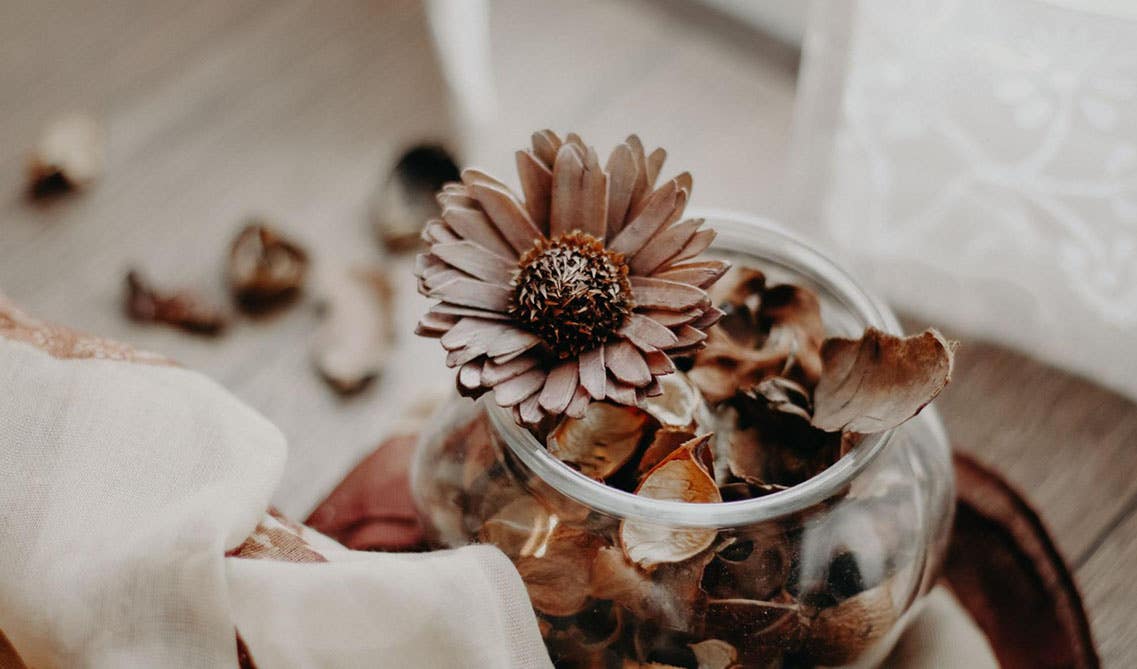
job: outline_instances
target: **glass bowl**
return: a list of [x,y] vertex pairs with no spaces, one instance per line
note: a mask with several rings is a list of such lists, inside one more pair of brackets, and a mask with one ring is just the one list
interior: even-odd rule
[[[563,464],[488,396],[476,401],[457,399],[441,410],[421,437],[412,470],[412,491],[435,545],[449,548],[476,542],[496,544],[514,561],[527,587],[551,656],[557,667],[639,666],[635,662],[681,667],[875,666],[883,660],[918,603],[935,581],[952,522],[954,486],[948,441],[936,413],[930,408],[893,431],[870,436],[819,475],[788,489],[754,499],[708,504],[653,500],[604,485]],[[709,224],[720,232],[708,254],[764,271],[771,283],[793,283],[813,289],[821,302],[823,320],[830,334],[858,337],[868,325],[899,334],[896,317],[865,293],[846,273],[801,240],[765,220],[704,211]],[[620,541],[622,527],[661,537],[714,537],[710,547],[687,559],[643,569],[626,560]]]

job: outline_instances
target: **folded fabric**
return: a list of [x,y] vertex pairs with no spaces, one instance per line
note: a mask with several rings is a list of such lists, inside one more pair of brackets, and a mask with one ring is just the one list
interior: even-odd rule
[[490,546],[414,555],[357,552],[264,513],[285,459],[285,440],[277,429],[211,381],[157,356],[33,320],[0,298],[0,500],[0,665],[45,667],[218,667],[256,664],[263,667],[549,667],[522,584],[506,558]]

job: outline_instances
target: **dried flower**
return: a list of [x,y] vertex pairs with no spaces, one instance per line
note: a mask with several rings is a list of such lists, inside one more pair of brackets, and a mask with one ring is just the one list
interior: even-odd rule
[[380,240],[389,251],[398,252],[413,250],[422,244],[421,233],[425,221],[438,217],[440,210],[434,194],[446,183],[459,180],[459,170],[453,159],[443,146],[425,144],[413,147],[401,155],[386,179],[373,195],[370,207],[374,228]]
[[392,308],[392,291],[385,275],[375,269],[359,267],[328,276],[324,284],[325,317],[316,335],[313,347],[314,362],[321,375],[337,393],[344,395],[354,394],[369,385],[382,371],[390,352],[394,332]]
[[27,171],[29,194],[33,197],[43,197],[72,190],[84,189],[94,183],[102,174],[104,169],[105,136],[102,126],[93,118],[79,113],[58,117],[46,126],[29,160]]
[[299,295],[306,277],[309,263],[307,253],[298,245],[263,223],[254,220],[246,225],[233,241],[230,252],[228,270],[228,279],[232,293],[238,305],[245,311],[251,313],[262,313],[290,303]]
[[160,294],[145,281],[137,271],[132,270],[127,274],[124,304],[127,315],[133,320],[139,322],[168,324],[196,334],[211,335],[219,334],[227,324],[227,318],[221,310],[208,305],[195,295],[185,291],[167,295]]
[[499,181],[473,168],[462,171],[462,184],[449,184],[438,194],[443,216],[427,225],[423,233],[431,248],[418,259],[416,270],[422,294],[441,300],[419,321],[418,333],[440,338],[448,353],[447,365],[459,368],[458,387],[463,394],[475,396],[492,389],[497,403],[513,408],[519,421],[534,425],[547,415],[583,416],[589,402],[599,399],[633,407],[662,392],[659,378],[676,370],[670,357],[701,349],[706,331],[721,315],[704,291],[728,269],[724,262],[693,260],[715,238],[713,230],[701,230],[702,220],[679,221],[691,192],[692,180],[686,172],[655,187],[665,154],[661,149],[647,156],[635,135],[616,147],[603,168],[595,151],[572,134],[565,141],[549,130],[533,134],[533,150],[517,152],[517,165],[524,196],[523,202]]

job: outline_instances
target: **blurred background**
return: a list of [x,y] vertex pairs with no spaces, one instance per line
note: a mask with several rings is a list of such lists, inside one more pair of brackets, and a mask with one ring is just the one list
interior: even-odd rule
[[[383,247],[374,220],[392,196],[390,175],[403,151],[424,142],[442,145],[460,166],[475,165],[514,184],[513,154],[539,128],[577,132],[601,149],[634,132],[669,151],[667,170],[695,174],[693,207],[737,210],[778,219],[830,252],[899,310],[912,329],[934,324],[962,342],[953,384],[937,403],[956,446],[997,467],[1036,503],[1082,587],[1103,659],[1111,666],[1137,666],[1136,586],[1130,576],[1137,554],[1137,193],[1137,15],[1121,0],[943,0],[801,3],[733,0],[653,0],[554,2],[487,0],[271,2],[260,0],[0,2],[0,290],[35,316],[160,352],[217,380],[279,425],[290,441],[290,461],[276,503],[301,518],[424,396],[445,391],[451,383],[436,343],[418,341],[411,332],[423,305],[413,293],[410,255]],[[320,290],[268,318],[235,320],[221,337],[208,338],[132,322],[122,312],[126,270],[138,267],[161,289],[191,288],[208,302],[225,305],[229,245],[248,217],[259,216],[308,251],[316,277],[359,263],[384,273],[398,295],[392,304],[396,351],[375,383],[348,398],[331,391],[311,368]],[[28,163],[51,120],[69,112],[87,113],[105,133],[105,164],[98,182],[48,197],[30,197]]]

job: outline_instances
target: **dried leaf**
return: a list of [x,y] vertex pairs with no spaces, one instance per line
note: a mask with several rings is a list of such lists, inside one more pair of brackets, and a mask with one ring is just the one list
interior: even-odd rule
[[271,310],[292,302],[300,293],[307,274],[309,262],[307,253],[299,246],[262,223],[254,221],[245,226],[233,241],[230,251],[228,267],[228,279],[231,290],[239,306],[248,313],[260,313]]
[[104,170],[105,136],[103,128],[93,117],[80,114],[70,114],[53,120],[44,129],[29,159],[27,168],[28,192],[31,197],[39,198],[88,187],[100,178]]
[[760,526],[733,537],[716,551],[715,558],[704,571],[703,588],[714,598],[741,598],[759,600],[766,600],[773,597],[784,588],[790,575],[792,557],[788,539],[778,526]]
[[732,669],[738,666],[738,652],[736,648],[727,642],[717,639],[707,639],[697,643],[690,644],[690,648],[694,652],[698,665],[698,669]]
[[706,422],[707,412],[697,388],[682,371],[656,377],[663,391],[659,396],[646,398],[639,407],[666,428],[678,428],[691,429]]
[[550,454],[575,467],[587,476],[601,480],[613,474],[632,457],[642,437],[648,416],[639,409],[602,402],[596,402],[589,405],[582,419],[564,418],[547,439],[547,447]]
[[315,367],[334,390],[343,395],[353,394],[363,389],[381,374],[392,349],[394,334],[394,323],[392,309],[392,290],[385,275],[371,268],[360,267],[329,275],[324,286],[325,315],[315,337],[312,351]]
[[[639,495],[653,499],[700,503],[721,503],[721,496],[708,467],[704,461],[711,435],[705,435],[691,440],[672,453],[647,474],[635,492]],[[631,561],[645,568],[664,563],[680,562],[694,556],[708,548],[714,541],[718,531],[711,528],[682,528],[626,520],[621,523],[620,538],[622,546]]]
[[127,315],[133,320],[139,322],[168,324],[196,334],[217,335],[226,327],[228,318],[220,309],[207,305],[197,296],[188,292],[179,292],[168,295],[161,294],[146,283],[137,271],[130,271],[126,278],[126,288],[124,304]]
[[658,565],[649,572],[631,563],[622,550],[613,546],[607,546],[599,550],[591,567],[592,596],[598,599],[611,600],[633,614],[640,624],[653,623],[673,630],[693,631],[703,610],[705,597],[699,585],[704,568],[711,557],[709,553],[681,562]]
[[831,431],[847,431],[865,434],[889,430],[901,424],[916,414],[937,396],[950,380],[955,343],[946,341],[937,331],[930,329],[919,335],[901,338],[870,327],[860,340],[832,338],[826,340],[821,351],[824,365],[822,377],[815,391],[813,424],[820,429]]
[[808,608],[803,612],[808,622],[803,628],[802,652],[808,663],[829,666],[842,666],[851,664],[866,654],[892,630],[900,615],[893,598],[891,580],[883,584],[841,602],[835,606],[819,609]]
[[564,616],[575,614],[585,607],[590,598],[590,567],[603,544],[603,539],[588,530],[569,525],[556,524],[546,538],[529,552],[524,551],[514,562],[527,589],[534,608],[549,615]]

